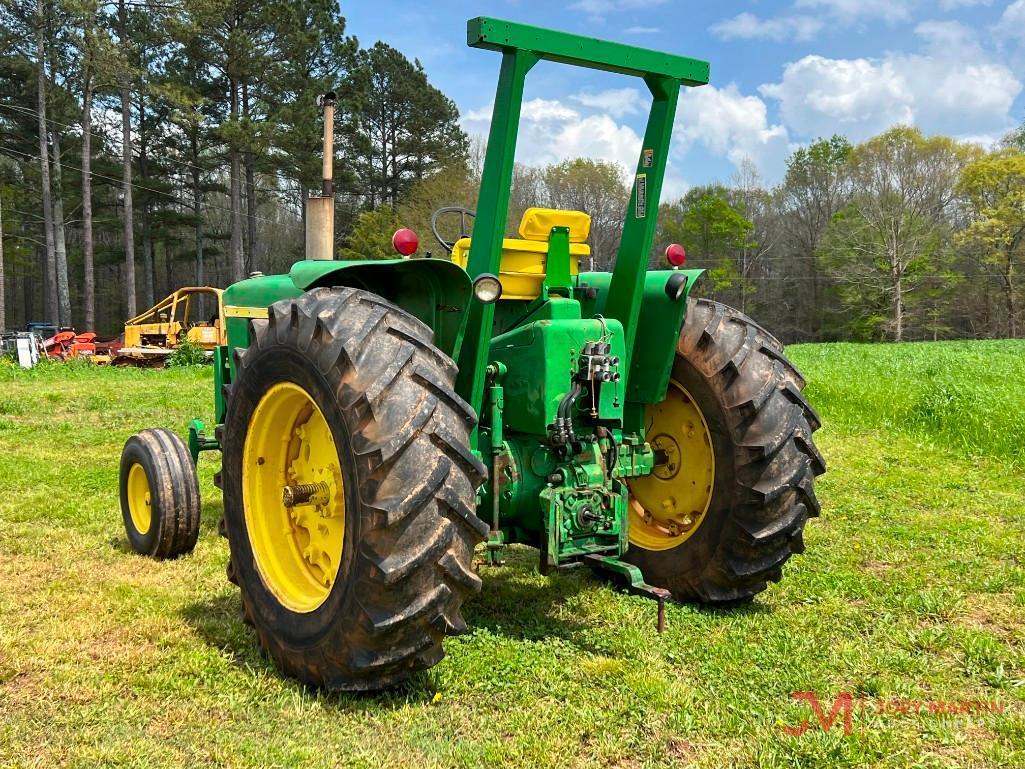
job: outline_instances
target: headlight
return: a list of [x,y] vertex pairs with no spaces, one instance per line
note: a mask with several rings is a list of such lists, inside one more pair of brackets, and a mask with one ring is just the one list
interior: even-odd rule
[[678,272],[674,272],[669,278],[665,286],[665,291],[668,297],[674,301],[678,301],[683,297],[687,284],[687,276]]
[[495,302],[500,298],[502,291],[502,286],[500,280],[494,274],[486,273],[477,277],[473,283],[473,293],[477,300],[483,304],[490,304]]

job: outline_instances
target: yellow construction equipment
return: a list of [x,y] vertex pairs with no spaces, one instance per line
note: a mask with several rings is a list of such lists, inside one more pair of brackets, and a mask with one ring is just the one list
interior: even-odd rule
[[204,350],[212,358],[214,347],[226,344],[222,289],[211,287],[184,287],[175,291],[148,310],[126,321],[122,346],[116,353],[113,363],[125,365],[161,365],[185,339]]

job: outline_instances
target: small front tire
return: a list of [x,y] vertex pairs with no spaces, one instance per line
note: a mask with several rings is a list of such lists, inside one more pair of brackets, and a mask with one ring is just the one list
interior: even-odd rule
[[200,496],[196,469],[182,439],[168,430],[156,428],[143,430],[129,438],[123,449],[120,466],[120,501],[124,524],[130,546],[135,552],[161,560],[179,557],[192,551],[198,539],[200,516]]

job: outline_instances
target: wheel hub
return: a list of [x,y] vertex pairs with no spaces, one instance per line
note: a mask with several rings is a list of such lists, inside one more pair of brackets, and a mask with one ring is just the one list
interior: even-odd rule
[[246,522],[255,562],[266,586],[286,607],[297,612],[310,612],[320,606],[331,592],[340,564],[345,532],[345,506],[341,468],[331,430],[319,407],[308,393],[296,383],[282,382],[269,388],[254,411],[248,427],[243,460],[243,496]]
[[147,475],[144,467],[137,463],[131,466],[128,477],[127,486],[127,496],[130,516],[137,531],[140,535],[145,535],[149,530],[152,523],[152,499]]
[[670,480],[676,477],[680,469],[680,446],[672,436],[662,433],[650,440],[656,459],[656,463],[653,471],[656,476],[663,480]]
[[650,550],[665,550],[678,546],[695,533],[703,521],[711,500],[715,469],[714,452],[707,422],[688,391],[672,379],[664,401],[648,407],[646,414],[649,438],[657,460],[651,475],[630,479],[629,537],[631,544]]

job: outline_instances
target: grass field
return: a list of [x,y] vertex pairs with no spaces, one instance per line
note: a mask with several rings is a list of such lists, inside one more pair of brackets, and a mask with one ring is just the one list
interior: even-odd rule
[[[743,766],[1022,767],[1025,757],[1025,342],[982,342],[891,346],[819,345],[791,348],[826,425],[816,436],[831,468],[819,483],[824,515],[806,529],[807,553],[788,564],[784,580],[747,607],[726,612],[671,605],[665,635],[654,634],[654,604],[614,592],[582,572],[539,577],[531,550],[515,550],[509,567],[484,572],[484,590],[464,610],[473,633],[446,642],[447,659],[405,689],[380,696],[325,696],[281,678],[258,651],[253,633],[241,622],[237,590],[224,579],[227,543],[215,533],[222,502],[212,485],[213,457],[201,461],[204,528],[195,555],[174,562],[154,563],[126,551],[117,499],[117,461],[124,438],[146,425],[181,427],[194,415],[210,417],[210,370],[131,371],[48,367],[29,372],[0,368],[0,766],[300,766],[431,767],[499,765],[542,767]],[[807,704],[790,699],[796,691],[816,691],[827,711],[842,692],[854,693],[853,734],[819,728]],[[996,703],[1001,712],[963,714],[898,712],[903,701]],[[783,732],[804,718],[813,726],[799,737]]]

